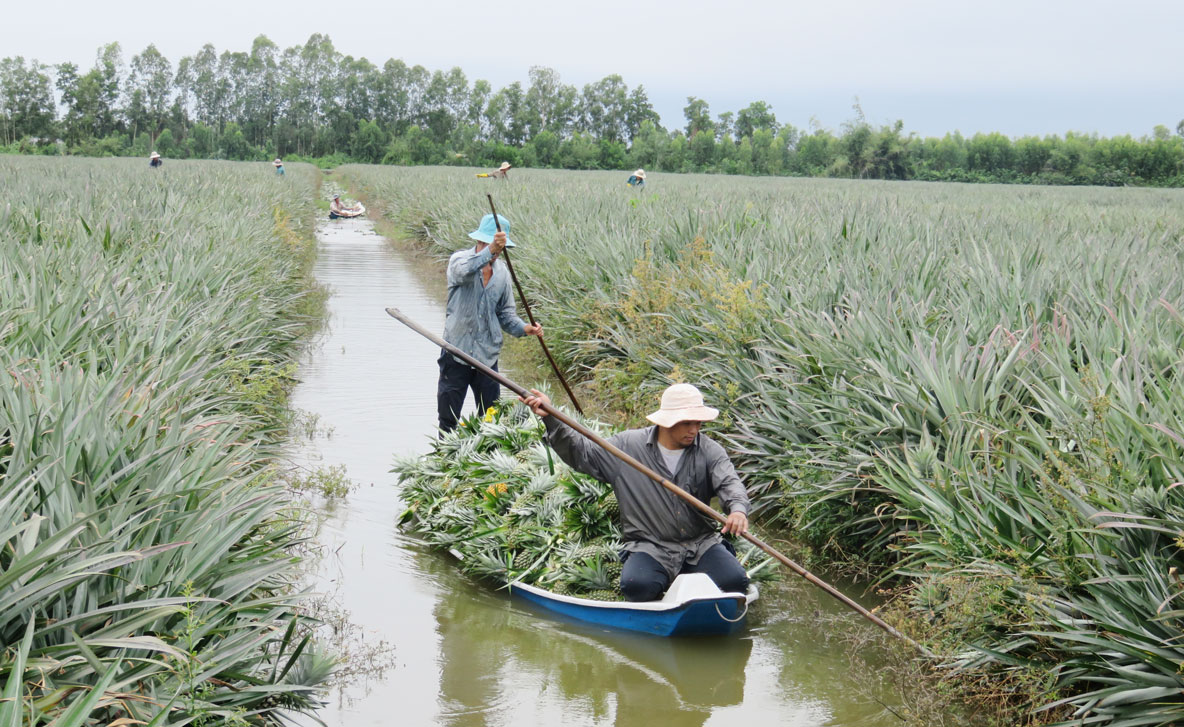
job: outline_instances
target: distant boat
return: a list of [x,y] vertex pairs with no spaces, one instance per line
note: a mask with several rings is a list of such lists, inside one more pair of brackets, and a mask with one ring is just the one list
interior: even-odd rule
[[329,218],[331,219],[344,218],[350,218],[357,217],[365,213],[365,207],[359,202],[352,207],[345,208],[340,211],[330,211]]
[[747,593],[727,593],[720,590],[706,573],[678,574],[662,599],[647,602],[601,601],[559,594],[531,585],[519,582],[509,584],[509,591],[545,608],[573,619],[611,628],[642,632],[662,636],[683,636],[733,633],[742,627],[749,606],[759,595],[755,585],[750,585]]

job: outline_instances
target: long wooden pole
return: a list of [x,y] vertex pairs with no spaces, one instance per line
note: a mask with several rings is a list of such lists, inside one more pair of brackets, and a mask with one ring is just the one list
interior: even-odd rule
[[[542,408],[619,459],[647,476],[689,504],[700,512],[720,523],[726,522],[726,518],[718,512],[578,422],[549,404],[543,404]],[[902,633],[850,598],[806,569],[750,533],[742,533],[743,537],[796,573],[855,611],[891,635],[904,641],[928,656],[933,656],[924,646]],[[418,325],[395,308],[387,308],[386,312],[413,330],[495,380],[521,397],[531,395],[529,391]]]
[[[582,416],[583,410],[549,350],[542,336],[538,336],[538,339],[544,353],[573,405]],[[508,249],[503,249],[502,253],[529,320],[532,325],[537,325],[524,292],[517,278],[509,256]],[[501,233],[500,221],[493,202],[491,193],[486,195],[488,199],[497,231]]]

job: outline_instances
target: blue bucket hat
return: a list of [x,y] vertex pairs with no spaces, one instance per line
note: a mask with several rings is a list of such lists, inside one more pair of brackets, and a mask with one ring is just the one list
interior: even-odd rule
[[[470,238],[479,242],[490,244],[493,242],[497,229],[492,212],[483,216],[478,229],[468,234]],[[517,246],[509,239],[510,227],[510,221],[499,213],[498,217],[502,230],[507,235],[506,242],[506,248]]]

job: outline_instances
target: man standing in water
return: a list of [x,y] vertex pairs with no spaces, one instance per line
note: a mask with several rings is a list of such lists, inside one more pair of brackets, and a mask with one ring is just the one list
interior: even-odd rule
[[[542,336],[542,324],[527,325],[517,314],[510,288],[510,277],[504,262],[497,258],[505,248],[515,246],[508,236],[510,222],[499,214],[502,231],[498,231],[493,215],[486,213],[477,229],[468,236],[477,242],[475,248],[461,250],[451,255],[447,269],[448,289],[444,339],[495,371],[503,340],[502,331],[516,337],[527,335]],[[439,427],[444,433],[454,430],[468,390],[472,390],[478,412],[483,412],[497,401],[501,386],[495,381],[442,349],[438,362],[440,371],[437,396]]]
[[[734,548],[715,531],[713,524],[674,494],[547,413],[541,405],[551,400],[534,388],[531,396],[519,398],[544,420],[549,440],[557,455],[575,469],[612,486],[619,503],[625,554],[620,588],[629,601],[647,601],[659,598],[679,573],[707,573],[723,592],[747,592],[748,576],[736,558]],[[705,406],[700,390],[689,384],[675,384],[663,391],[660,409],[647,417],[655,426],[619,432],[607,441],[705,503],[718,496],[723,510],[729,513],[722,530],[724,535],[746,533],[749,498],[723,447],[700,432],[702,423],[717,418],[719,410]]]

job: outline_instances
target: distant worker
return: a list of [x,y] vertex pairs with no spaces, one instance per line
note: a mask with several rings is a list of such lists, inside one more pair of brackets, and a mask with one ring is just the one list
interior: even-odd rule
[[646,178],[646,172],[642,169],[638,169],[628,178],[627,183],[630,186],[639,188],[644,187]]
[[331,219],[356,217],[365,212],[365,208],[359,202],[347,208],[342,201],[340,194],[334,194],[331,202],[329,218]]
[[151,152],[149,166],[152,168],[157,168],[162,167],[163,163],[161,157],[159,153],[155,151]]
[[[468,236],[477,242],[475,247],[460,250],[450,257],[447,268],[447,295],[444,339],[496,372],[504,331],[515,337],[527,335],[542,336],[542,324],[527,324],[517,315],[507,267],[498,257],[505,248],[515,245],[508,237],[511,222],[499,215],[502,231],[497,231],[493,214],[486,214],[477,229]],[[478,412],[484,412],[498,400],[500,393],[499,383],[442,349],[438,362],[440,370],[437,395],[439,427],[442,432],[454,431],[468,390],[472,390]]]
[[503,162],[498,169],[488,173],[478,173],[477,178],[493,178],[504,179],[508,178],[508,171],[512,165],[508,162]]
[[285,174],[283,164],[280,158],[276,158],[273,162],[275,169],[275,174],[278,176],[284,176]]

